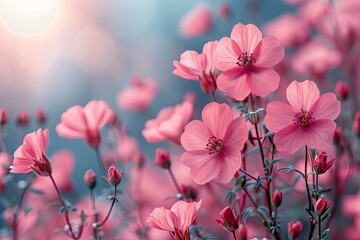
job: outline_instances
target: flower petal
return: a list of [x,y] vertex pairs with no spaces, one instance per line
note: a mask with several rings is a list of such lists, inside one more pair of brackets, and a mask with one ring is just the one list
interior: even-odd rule
[[309,111],[311,107],[319,98],[320,94],[319,90],[317,86],[313,81],[306,80],[303,82],[293,81],[288,87],[286,93],[287,98],[290,104],[294,109],[297,113],[298,112],[302,110]]
[[228,127],[233,120],[234,119],[232,111],[228,105],[226,104],[219,104],[215,102],[214,102],[207,104],[204,108],[202,112],[202,118],[204,123],[207,127],[212,135],[222,140],[223,140],[226,133]]
[[265,121],[266,126],[269,130],[273,132],[277,132],[281,129],[292,124],[293,124],[293,117],[294,117],[296,113],[289,105],[279,101],[273,101],[268,104],[266,108],[266,113],[264,121]]
[[304,138],[302,138],[302,132],[301,127],[298,126],[294,124],[293,124],[283,128],[276,133],[274,137],[274,142],[276,146],[276,147],[279,151],[288,152],[286,153],[292,154],[296,152],[301,146],[305,146],[306,143]]
[[[213,154],[209,156],[211,157],[206,158],[206,162],[205,160],[201,165],[199,164],[193,165],[191,169],[190,174],[192,178],[197,184],[202,185],[210,181],[218,176],[221,169],[221,164],[216,157],[215,154]],[[183,161],[183,156],[182,159]]]
[[209,131],[205,124],[202,122],[198,120],[193,120],[185,126],[185,130],[181,136],[181,143],[184,148],[188,151],[195,150],[204,150],[208,141],[209,137],[211,136]]
[[222,71],[225,71],[236,67],[240,67],[235,63],[239,60],[236,59],[241,55],[241,51],[238,46],[236,42],[232,39],[227,37],[225,37],[221,39],[217,45],[214,55],[215,56],[214,61],[216,68]]
[[233,151],[224,150],[226,151],[222,154],[224,154],[224,158],[220,160],[220,159],[216,161],[221,161],[221,168],[219,173],[218,176],[219,181],[224,183],[228,183],[234,176],[234,175],[238,170],[241,166],[241,154],[240,150],[243,149],[239,147],[237,150]]
[[247,72],[247,83],[252,93],[253,93],[258,96],[263,97],[267,96],[270,92],[274,92],[278,87],[280,82],[280,78],[279,74],[275,71],[269,68],[264,68],[254,67],[252,71],[251,72]]
[[336,127],[336,123],[332,120],[326,119],[319,119],[321,120],[316,120],[312,122],[307,130],[302,132],[302,137],[305,141],[307,146],[311,148],[320,149],[324,149],[324,147],[331,145]]
[[243,150],[242,149],[245,143],[248,138],[248,132],[245,119],[242,117],[237,117],[239,118],[234,119],[229,126],[223,140],[223,143],[225,147],[225,150],[234,146],[234,147],[239,150]]
[[218,78],[217,79],[217,85],[220,90],[231,95],[231,96],[237,100],[244,100],[250,93],[250,89],[247,83],[247,76],[242,69],[243,68],[234,68],[220,74]]
[[340,101],[337,100],[335,94],[331,93],[326,93],[322,95],[321,95],[319,99],[315,102],[313,106],[311,107],[310,112],[312,112],[312,116],[316,119],[326,119],[335,120],[339,114],[341,110],[341,105]]
[[178,220],[178,224],[177,229],[184,233],[189,227],[195,219],[197,215],[198,210],[197,203],[188,203],[184,201],[177,201],[171,208],[170,210],[176,215]]
[[175,214],[169,210],[164,208],[165,207],[161,207],[159,208],[155,208],[149,216],[148,220],[147,221],[148,223],[151,227],[172,232],[178,224],[177,219]]
[[244,25],[240,23],[237,23],[233,28],[231,34],[231,38],[235,40],[239,47],[241,51],[242,52],[253,53],[256,47],[261,40],[262,38],[262,34],[261,32],[255,25],[251,24]]
[[284,58],[285,52],[283,47],[278,39],[272,36],[267,36],[261,41],[259,43],[254,51],[253,55],[256,60],[257,61],[253,64],[256,66],[265,67],[271,67],[275,65],[281,61]]

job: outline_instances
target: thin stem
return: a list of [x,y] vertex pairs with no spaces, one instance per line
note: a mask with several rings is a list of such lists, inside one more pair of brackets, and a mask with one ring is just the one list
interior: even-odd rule
[[98,227],[102,227],[106,222],[108,219],[111,213],[116,201],[117,201],[116,194],[117,196],[117,186],[114,186],[114,193],[111,206],[106,216],[102,222],[98,225]]
[[[94,215],[94,220],[96,224],[98,221],[98,215],[99,217],[96,207],[96,205],[94,191],[93,189],[90,189],[91,202],[92,208]],[[94,239],[98,239],[98,234],[97,227],[93,227],[93,229]]]
[[51,175],[49,176],[57,193],[57,194],[63,208],[64,206],[65,210],[65,218],[66,222],[69,227],[69,231],[71,236],[71,238],[75,239],[75,240],[80,238],[81,237],[82,229],[84,228],[80,227],[80,231],[77,237],[73,231],[72,226],[70,222],[68,212],[68,208],[65,202],[57,185],[52,175]]
[[232,232],[234,239],[234,240],[238,240],[237,239],[235,232],[236,231],[232,231]]
[[181,193],[182,192],[180,187],[170,167],[168,170],[171,178],[178,192],[179,193]]
[[319,213],[318,220],[318,239],[321,240],[322,238],[321,223],[321,216]]
[[310,225],[310,229],[308,239],[310,240],[312,237],[315,226],[313,222],[313,217],[311,214],[313,208],[311,200],[310,192],[308,184],[308,175],[307,171],[308,153],[308,148],[305,144],[305,161],[304,178],[306,186],[308,201],[308,209]]
[[217,102],[217,100],[214,93],[211,94],[211,95],[213,102]]

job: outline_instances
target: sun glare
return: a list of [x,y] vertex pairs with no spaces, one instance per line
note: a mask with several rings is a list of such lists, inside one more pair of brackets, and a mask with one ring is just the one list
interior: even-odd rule
[[59,9],[59,0],[0,0],[0,15],[2,23],[7,29],[16,34],[21,35],[25,35],[30,36],[39,34],[48,28],[54,21]]

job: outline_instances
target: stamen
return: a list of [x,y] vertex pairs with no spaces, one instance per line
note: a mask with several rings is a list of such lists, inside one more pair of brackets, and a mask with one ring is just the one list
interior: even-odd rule
[[312,117],[312,113],[308,111],[301,109],[301,111],[296,114],[293,119],[294,124],[301,126],[307,126],[314,120],[316,120]]
[[208,143],[206,145],[205,149],[209,151],[209,155],[212,154],[214,154],[222,151],[224,148],[223,143],[222,145],[222,140],[217,138],[218,137],[212,136],[208,139]]
[[254,58],[252,53],[248,54],[247,52],[243,53],[236,59],[239,60],[235,63],[239,66],[245,69],[250,68],[255,61],[256,63],[256,59]]

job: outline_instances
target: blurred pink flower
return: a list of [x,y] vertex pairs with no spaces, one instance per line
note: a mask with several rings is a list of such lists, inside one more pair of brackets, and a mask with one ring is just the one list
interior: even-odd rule
[[336,126],[334,121],[339,114],[341,109],[340,102],[336,98],[335,94],[331,93],[326,93],[320,96],[319,90],[313,81],[307,80],[303,82],[294,81],[287,87],[286,95],[290,105],[279,101],[274,101],[268,104],[266,108],[265,124],[270,131],[275,132],[274,142],[278,150],[287,152],[291,154],[298,150],[301,146],[306,145],[311,148],[322,149],[331,144]]
[[[297,46],[303,43],[309,39],[310,29],[310,25],[304,20],[300,17],[293,14],[284,14],[279,17],[273,20],[266,24],[265,29],[265,34],[270,34],[274,36],[286,47],[292,47]],[[301,31],[298,30],[301,29]]]
[[264,97],[271,92],[275,91],[279,87],[280,78],[279,74],[270,68],[282,60],[284,56],[284,49],[276,38],[272,36],[268,36],[262,39],[262,34],[258,28],[252,24],[244,25],[240,23],[232,28],[231,38],[225,37],[220,40],[215,51],[215,64],[216,68],[222,71],[217,80],[218,88],[222,91],[228,93],[237,100],[243,100],[251,93],[259,96]]
[[24,137],[23,144],[15,151],[14,156],[13,164],[10,171],[12,173],[28,173],[34,171],[37,175],[44,176],[48,176],[52,173],[50,161],[45,157],[45,152],[48,145],[48,129],[43,130],[39,129],[35,132],[29,133]]
[[156,82],[151,79],[147,79],[140,76],[133,76],[131,80],[131,85],[124,89],[119,92],[116,99],[118,106],[126,110],[133,111],[142,111],[147,109],[152,102],[157,92],[158,87]]
[[245,120],[242,116],[235,118],[229,106],[225,104],[211,103],[204,107],[202,114],[203,122],[195,119],[185,126],[185,130],[181,137],[181,145],[185,148],[186,152],[182,154],[181,159],[184,165],[188,166],[191,170],[190,175],[197,184],[204,184],[210,181],[216,177],[222,182],[229,182],[232,178],[237,170],[241,167],[241,151],[248,136]]
[[3,125],[7,123],[9,117],[8,116],[7,110],[5,109],[6,108],[0,107],[0,125]]
[[195,202],[188,203],[180,200],[173,205],[170,210],[166,209],[163,207],[155,208],[149,216],[147,221],[150,226],[162,230],[169,231],[171,235],[173,240],[186,239],[190,239],[189,232],[189,228],[193,221],[195,220],[201,205],[202,200]]
[[341,54],[336,50],[328,46],[325,42],[315,39],[314,39],[304,45],[292,56],[291,65],[293,69],[297,72],[304,74],[311,74],[316,77],[321,79],[328,70],[333,68],[337,66],[341,61]]
[[185,125],[189,122],[193,114],[194,108],[193,103],[188,101],[189,100],[184,100],[184,102],[173,107],[169,107],[165,108],[160,111],[155,119],[149,119],[145,124],[145,128],[142,132],[142,134],[148,142],[152,143],[165,141],[166,140],[170,140],[178,144],[180,143],[180,137],[184,130]]
[[61,122],[56,126],[56,130],[59,136],[67,138],[83,138],[91,147],[96,148],[99,146],[101,139],[100,129],[107,124],[111,123],[115,120],[115,115],[106,102],[101,100],[97,101],[96,100],[92,100],[84,107],[77,105],[70,108],[65,112],[61,116]]
[[217,74],[215,70],[214,60],[214,52],[216,48],[218,41],[210,41],[204,45],[202,54],[197,53],[196,51],[188,50],[181,54],[180,58],[180,62],[176,61],[173,61],[173,64],[176,69],[173,72],[173,74],[186,79],[194,80],[198,80],[202,89],[205,93],[214,94],[216,90],[216,82]]
[[200,4],[195,5],[181,20],[179,28],[180,35],[185,38],[193,38],[198,36],[206,32],[212,27],[213,23],[212,15],[210,9],[208,5],[203,3],[198,3]]

